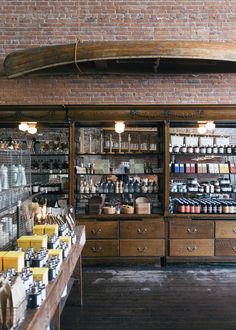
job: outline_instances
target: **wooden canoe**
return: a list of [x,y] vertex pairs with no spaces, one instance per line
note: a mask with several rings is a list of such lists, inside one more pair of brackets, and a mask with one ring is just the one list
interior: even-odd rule
[[108,42],[86,42],[75,44],[70,44],[47,46],[27,49],[11,53],[6,56],[4,63],[5,74],[10,78],[18,77],[23,75],[37,72],[39,74],[60,74],[76,72],[79,74],[112,74],[169,73],[224,72],[236,72],[236,43],[185,41],[118,41]]

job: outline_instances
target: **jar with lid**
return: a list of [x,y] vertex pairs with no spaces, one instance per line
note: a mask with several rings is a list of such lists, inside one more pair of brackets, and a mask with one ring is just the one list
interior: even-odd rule
[[200,152],[200,148],[197,146],[196,146],[192,149],[194,149],[194,153],[199,153]]
[[212,153],[214,154],[218,154],[218,148],[216,144],[214,144],[212,148]]
[[190,205],[188,201],[186,199],[184,203],[185,205],[185,213],[190,213]]
[[218,203],[217,208],[217,212],[218,214],[222,214],[223,210],[222,205],[221,203]]
[[229,144],[226,148],[226,152],[227,154],[231,154],[232,152],[232,146],[230,145]]
[[196,202],[195,205],[195,213],[200,214],[201,210],[200,204]]
[[175,153],[179,153],[179,146],[175,145],[173,148],[173,152]]
[[227,202],[224,202],[222,203],[223,207],[223,212],[224,214],[228,214],[229,212],[229,206]]
[[236,154],[236,144],[232,149],[232,153],[235,154]]
[[212,154],[212,147],[211,146],[207,146],[206,149],[206,153],[208,154]]
[[192,146],[188,146],[187,149],[188,154],[189,153],[193,153],[193,147]]
[[205,154],[206,152],[206,147],[205,146],[201,146],[200,149],[200,154]]
[[186,145],[184,145],[180,147],[180,152],[182,153],[186,153],[187,152],[187,148]]
[[224,148],[221,144],[218,148],[218,153],[220,154],[224,154]]
[[170,143],[169,145],[169,153],[172,153],[173,149],[172,145]]

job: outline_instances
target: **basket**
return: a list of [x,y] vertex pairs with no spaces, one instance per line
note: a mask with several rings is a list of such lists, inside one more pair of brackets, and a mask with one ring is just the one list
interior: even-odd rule
[[129,205],[122,205],[121,210],[122,213],[125,214],[134,214],[134,207]]
[[135,208],[136,214],[151,214],[151,205],[149,199],[147,197],[139,196],[141,197],[137,197],[135,201]]
[[107,206],[103,207],[103,213],[106,214],[115,214],[116,212],[116,208],[112,206]]

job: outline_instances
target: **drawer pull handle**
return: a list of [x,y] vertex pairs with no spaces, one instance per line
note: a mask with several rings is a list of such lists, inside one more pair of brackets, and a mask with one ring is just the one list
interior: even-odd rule
[[187,228],[187,232],[192,234],[197,232],[197,228]]
[[235,253],[236,251],[236,247],[234,246],[233,245],[232,249]]
[[141,229],[142,228],[138,228],[137,231],[139,234],[145,234],[147,232],[147,228]]
[[100,247],[92,246],[91,249],[93,252],[98,252],[102,250],[102,248]]
[[102,230],[103,229],[99,228],[96,230],[97,229],[92,229],[91,232],[93,235],[97,235],[97,234],[102,232]]
[[236,233],[236,229],[234,227],[232,231],[235,233]]
[[138,252],[143,252],[148,249],[146,248],[148,247],[137,247]]
[[192,247],[188,246],[187,249],[189,252],[193,252],[198,248],[196,246]]

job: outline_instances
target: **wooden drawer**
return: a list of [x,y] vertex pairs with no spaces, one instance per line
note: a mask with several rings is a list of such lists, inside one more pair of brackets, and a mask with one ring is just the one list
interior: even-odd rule
[[236,238],[236,221],[216,221],[215,227],[216,225],[215,232],[215,238]]
[[85,245],[83,251],[82,255],[85,257],[102,257],[119,256],[119,241],[117,240],[91,240],[89,241],[87,240]]
[[214,240],[212,239],[174,239],[170,240],[170,256],[214,256]]
[[216,239],[215,242],[215,256],[235,256],[236,258],[236,239]]
[[170,238],[203,238],[214,238],[214,223],[210,221],[204,221],[180,220],[174,221],[176,220],[172,220],[171,222],[170,220]]
[[97,239],[114,238],[118,238],[119,232],[119,225],[118,221],[107,221],[103,222],[95,221],[80,221],[79,223],[83,225],[85,225],[86,231],[86,238],[89,239],[94,239],[99,238]]
[[140,239],[145,238],[161,238],[165,237],[164,230],[164,221],[158,220],[146,220],[142,221],[121,221],[120,224],[120,238],[136,238]]
[[127,256],[164,256],[165,244],[164,245],[165,241],[164,239],[121,239],[120,242],[120,256],[124,257]]

